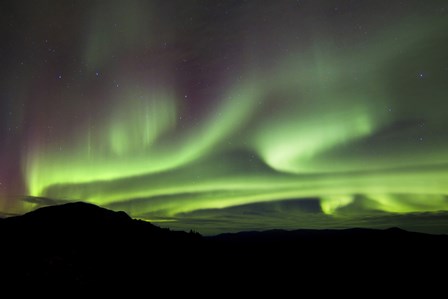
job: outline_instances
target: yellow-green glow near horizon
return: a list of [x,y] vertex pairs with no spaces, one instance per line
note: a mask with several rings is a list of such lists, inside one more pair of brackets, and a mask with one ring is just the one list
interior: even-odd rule
[[[354,194],[363,194],[375,203],[375,208],[389,212],[409,212],[445,209],[448,205],[442,200],[430,200],[425,204],[417,204],[402,194],[416,194],[416,203],[428,198],[439,198],[448,191],[444,185],[428,187],[432,180],[445,181],[448,175],[439,165],[448,161],[434,149],[433,156],[438,157],[436,169],[424,171],[417,169],[392,169],[402,167],[400,159],[407,159],[405,152],[401,158],[392,153],[394,160],[390,161],[387,155],[360,162],[357,156],[339,158],[346,164],[343,168],[333,166],[331,160],[324,166],[319,165],[319,161],[326,158],[327,153],[365,139],[397,120],[387,116],[386,105],[392,99],[369,86],[376,79],[368,73],[359,75],[359,81],[348,89],[339,91],[340,82],[337,76],[344,76],[347,70],[336,65],[333,61],[347,61],[343,65],[349,70],[361,64],[360,60],[373,59],[374,55],[367,51],[365,55],[351,61],[352,55],[342,54],[335,56],[321,50],[318,64],[302,62],[303,57],[292,57],[269,74],[261,72],[256,74],[257,80],[237,83],[219,100],[220,104],[200,123],[186,131],[177,131],[176,96],[161,92],[129,91],[119,103],[107,121],[97,123],[97,132],[88,132],[73,144],[74,152],[70,154],[70,161],[66,161],[67,153],[58,156],[57,150],[35,151],[28,161],[28,178],[31,195],[73,200],[81,199],[102,205],[148,197],[147,206],[133,213],[161,211],[162,215],[172,216],[177,213],[209,208],[221,208],[255,202],[293,198],[320,197],[323,211],[332,214],[342,207],[352,203]],[[248,153],[246,159],[254,159],[253,163],[266,163],[262,170],[236,165],[225,153],[244,149]],[[327,80],[326,76],[331,77],[324,90],[309,94],[300,94],[301,88],[308,89]],[[254,122],[254,114],[272,104],[278,105],[262,119]],[[414,161],[406,166],[432,164],[413,152]],[[279,87],[285,92],[285,99],[268,98]],[[165,195],[174,197],[163,201],[156,198]],[[183,198],[185,193],[194,194],[187,199]],[[378,168],[385,160],[389,165]],[[94,142],[89,139],[92,134],[96,136]],[[374,87],[381,88],[379,81]]]
[[[250,14],[241,3],[241,19],[229,27],[245,25],[234,40],[217,19],[209,27],[196,20],[208,20],[208,14],[185,7],[192,15],[184,18],[188,24],[174,28],[159,16],[165,8],[135,0],[131,5],[111,4],[105,15],[100,5],[89,8],[87,33],[83,35],[84,47],[78,53],[91,77],[73,79],[80,87],[80,92],[61,92],[72,105],[64,112],[77,111],[70,124],[64,124],[56,109],[47,116],[58,125],[53,126],[43,113],[35,117],[37,125],[27,132],[20,159],[26,196],[61,201],[81,200],[128,212],[133,216],[169,224],[203,210],[224,209],[252,204],[280,202],[286,200],[318,200],[322,214],[336,218],[353,219],[362,215],[395,214],[448,211],[448,136],[447,105],[448,50],[446,17],[414,13],[389,18],[387,24],[371,18],[363,25],[344,14],[340,19],[326,18],[328,3],[308,4],[309,13],[317,18],[296,18],[288,9],[264,31],[252,24],[265,8],[258,8]],[[272,13],[287,4],[272,4]],[[359,13],[368,16],[368,6]],[[338,15],[339,8],[330,12]]]

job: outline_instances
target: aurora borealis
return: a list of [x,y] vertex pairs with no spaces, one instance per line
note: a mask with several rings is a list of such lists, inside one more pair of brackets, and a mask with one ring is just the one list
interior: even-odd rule
[[154,1],[133,0],[129,1],[4,1],[0,4],[2,41],[0,48],[1,72],[0,105],[0,211],[5,215],[22,213],[43,205],[80,200],[127,212],[132,216],[173,228],[192,229],[208,234],[246,229],[288,228],[379,227],[399,226],[419,231],[448,233],[448,103],[448,1],[303,0],[299,1]]

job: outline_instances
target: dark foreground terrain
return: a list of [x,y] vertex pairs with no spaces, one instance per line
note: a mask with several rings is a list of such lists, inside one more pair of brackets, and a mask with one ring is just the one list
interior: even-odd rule
[[247,232],[207,237],[194,233],[176,232],[160,228],[147,222],[132,219],[123,212],[115,212],[85,203],[71,203],[63,205],[43,208],[24,215],[0,220],[1,247],[0,251],[2,259],[1,274],[2,290],[18,285],[26,286],[25,290],[15,289],[16,294],[28,290],[57,287],[73,290],[88,288],[123,288],[157,291],[163,290],[171,294],[186,286],[200,285],[224,290],[238,284],[261,291],[265,287],[280,284],[305,287],[304,280],[318,281],[354,279],[365,280],[375,276],[381,284],[408,276],[414,278],[445,269],[448,252],[448,236],[413,233],[394,228],[383,230],[357,229],[341,230],[314,230]]

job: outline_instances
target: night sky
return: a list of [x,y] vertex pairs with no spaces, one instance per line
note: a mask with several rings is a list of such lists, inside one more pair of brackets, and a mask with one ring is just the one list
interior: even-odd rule
[[411,230],[448,234],[448,0],[377,0],[219,1],[191,0],[73,1],[29,1],[5,0],[0,3],[0,211],[3,216],[23,213],[41,206],[80,200],[127,212],[132,216],[177,229],[193,229],[205,234],[233,231],[284,228],[400,227]]

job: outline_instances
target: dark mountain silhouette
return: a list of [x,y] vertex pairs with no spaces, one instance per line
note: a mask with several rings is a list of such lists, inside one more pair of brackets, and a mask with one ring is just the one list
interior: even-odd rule
[[[185,248],[185,253],[197,242],[201,241],[200,235],[192,233],[175,232],[160,228],[144,221],[131,219],[125,212],[115,212],[87,203],[78,202],[42,208],[21,216],[7,218],[0,221],[0,233],[2,241],[1,255],[7,257],[2,264],[3,270],[7,269],[7,280],[20,281],[27,285],[40,286],[49,282],[60,286],[64,285],[82,287],[97,285],[107,285],[113,282],[125,283],[133,279],[134,271],[141,268],[158,269],[158,275],[167,275],[176,261],[175,251],[184,255],[178,248]],[[161,260],[161,255],[169,260]]]
[[206,237],[193,232],[178,232],[160,228],[144,221],[132,219],[124,212],[115,212],[90,204],[78,202],[42,208],[21,216],[0,219],[2,269],[1,274],[4,285],[14,282],[36,288],[55,286],[76,289],[113,286],[142,287],[151,284],[151,291],[182,284],[187,285],[198,283],[214,285],[227,281],[247,283],[247,278],[264,281],[295,279],[323,275],[334,275],[342,269],[353,271],[378,271],[392,273],[409,271],[435,264],[441,265],[448,248],[448,236],[414,233],[395,228],[384,230],[363,229],[331,230],[298,230],[294,231],[274,230],[259,232],[245,232]]

